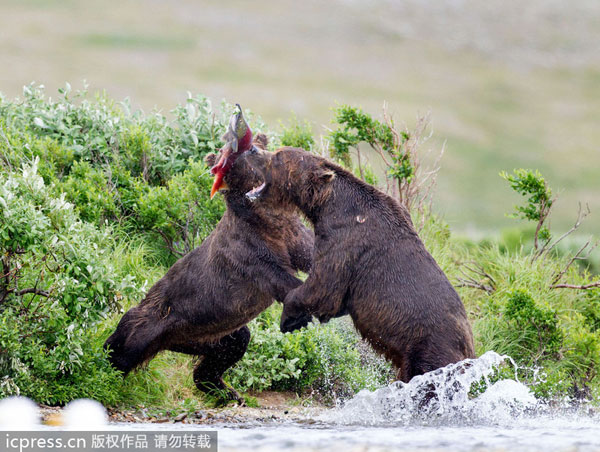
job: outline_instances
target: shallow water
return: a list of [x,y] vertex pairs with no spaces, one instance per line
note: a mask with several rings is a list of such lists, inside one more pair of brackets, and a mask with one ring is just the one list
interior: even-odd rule
[[[133,428],[143,430],[175,429],[190,430],[218,430],[219,451],[241,451],[245,450],[268,451],[311,451],[316,450],[339,451],[454,451],[458,452],[485,451],[506,451],[591,452],[600,451],[600,419],[592,417],[559,415],[561,416],[537,416],[515,419],[512,425],[477,424],[465,426],[454,425],[450,426],[438,425],[386,426],[342,425],[320,422],[314,424],[285,422],[210,425],[161,424],[136,424]],[[132,429],[132,424],[116,424],[115,428]]]
[[534,418],[527,422],[516,422],[514,426],[469,426],[465,427],[451,426],[376,427],[370,426],[339,426],[328,424],[309,426],[294,425],[230,427],[218,427],[220,450],[340,450],[389,450],[410,451],[415,450],[466,451],[600,451],[600,425],[598,421],[579,419],[575,420]]
[[467,360],[415,378],[408,385],[398,382],[372,392],[363,391],[341,406],[304,422],[275,421],[265,424],[254,423],[230,425],[212,425],[204,427],[218,430],[220,450],[320,450],[351,451],[355,450],[452,451],[600,451],[600,416],[590,407],[566,403],[549,406],[536,400],[528,387],[515,380],[503,380],[488,385],[488,389],[477,397],[468,394],[472,384],[490,376],[499,365],[511,361],[508,357],[489,352],[475,360]]

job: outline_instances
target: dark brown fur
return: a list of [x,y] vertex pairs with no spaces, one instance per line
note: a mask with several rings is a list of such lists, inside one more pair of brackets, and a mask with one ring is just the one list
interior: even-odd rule
[[390,197],[356,178],[346,170],[324,159],[295,148],[284,148],[274,154],[249,156],[249,162],[264,175],[265,187],[257,196],[257,203],[281,206],[293,205],[298,207],[314,225],[315,245],[313,269],[305,283],[287,294],[281,321],[282,331],[290,331],[302,326],[306,313],[314,314],[323,323],[347,309],[358,331],[381,353],[391,360],[398,369],[398,379],[407,382],[414,376],[474,356],[472,331],[460,298],[416,233],[407,210]]
[[[246,324],[271,305],[274,299],[282,301],[290,290],[302,284],[294,275],[297,270],[308,271],[312,264],[313,233],[303,225],[294,208],[273,209],[250,202],[244,195],[259,180],[247,163],[245,154],[238,159],[225,179],[230,188],[224,193],[227,209],[216,228],[199,247],[176,262],[161,280],[151,287],[143,301],[124,315],[115,331],[107,340],[105,346],[112,351],[110,359],[114,367],[126,373],[151,358],[161,350],[170,350],[203,357],[194,370],[194,380],[199,389],[206,391],[211,388],[226,389],[221,375],[243,356],[251,336]],[[264,136],[259,135],[255,143],[265,147],[266,143]],[[216,156],[212,154],[206,158],[209,165],[215,164]],[[255,148],[252,152],[260,154],[268,152]],[[304,324],[308,323],[310,316],[306,316]],[[231,390],[232,395],[239,398],[238,394]]]

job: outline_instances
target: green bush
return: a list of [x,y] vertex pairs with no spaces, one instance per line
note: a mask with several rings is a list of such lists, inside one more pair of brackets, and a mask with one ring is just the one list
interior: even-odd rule
[[514,218],[520,218],[537,222],[538,226],[534,235],[535,246],[536,250],[538,246],[538,238],[545,242],[549,241],[551,237],[549,229],[544,224],[551,210],[554,200],[552,197],[552,192],[542,175],[537,171],[526,170],[521,168],[514,170],[513,174],[509,174],[501,171],[500,176],[509,182],[512,189],[518,193],[527,197],[527,202],[525,206],[515,206],[515,213],[511,215]]
[[[210,101],[206,97],[189,95],[185,105],[179,105],[171,112],[174,118],[170,120],[158,112],[145,116],[139,112],[132,112],[127,102],[117,104],[104,95],[98,95],[91,101],[86,90],[73,93],[70,86],[60,90],[56,102],[46,97],[42,86],[29,85],[24,88],[23,99],[12,102],[0,99],[0,130],[5,138],[0,144],[5,166],[13,169],[37,157],[41,159],[40,172],[55,194],[65,193],[67,200],[73,203],[84,221],[102,225],[107,221],[135,233],[154,233],[160,237],[173,259],[189,251],[213,228],[223,212],[223,203],[218,199],[211,201],[204,194],[211,175],[202,161],[206,153],[215,151],[222,145],[220,138],[225,128],[231,107],[223,103],[220,113],[213,111]],[[262,121],[248,112],[255,130],[265,129]]]
[[509,295],[504,312],[510,327],[522,335],[520,344],[521,350],[512,354],[513,358],[523,362],[530,358],[532,354],[537,360],[546,357],[555,357],[563,344],[563,332],[559,329],[557,315],[551,307],[542,307],[538,305],[527,290],[520,289],[514,291]]
[[134,215],[141,229],[156,232],[161,236],[174,255],[182,256],[198,246],[205,237],[210,233],[221,217],[224,207],[220,199],[211,200],[206,194],[211,192],[212,178],[204,163],[200,162],[190,162],[186,170],[181,174],[173,176],[165,186],[151,187],[138,199]]
[[[598,351],[600,336],[596,321],[596,308],[600,291],[593,290],[582,293],[578,291],[553,289],[552,285],[556,276],[565,266],[570,257],[550,256],[532,261],[535,251],[519,249],[510,253],[495,244],[472,248],[457,248],[451,239],[448,249],[437,247],[433,251],[434,257],[443,262],[448,259],[448,254],[453,252],[455,261],[470,262],[469,267],[478,270],[480,274],[470,274],[473,282],[493,288],[490,292],[473,287],[458,287],[473,325],[477,354],[490,350],[511,356],[519,367],[518,374],[522,380],[530,384],[537,395],[547,398],[570,396],[590,398],[599,395],[600,381],[598,375],[600,355]],[[463,286],[465,268],[455,267],[446,270],[451,279]],[[570,268],[568,278],[578,285],[590,280],[588,275],[580,274],[577,268]]]
[[208,99],[202,96],[194,97],[189,95],[185,105],[179,105],[171,112],[175,118],[171,121],[158,112],[145,116],[140,112],[131,112],[128,101],[117,104],[104,94],[98,94],[90,101],[86,88],[74,93],[69,85],[59,91],[59,97],[54,101],[46,97],[43,85],[31,85],[24,87],[23,99],[13,102],[1,101],[0,114],[4,119],[7,126],[27,132],[37,137],[46,137],[60,143],[73,152],[76,160],[84,160],[96,164],[111,162],[119,154],[123,145],[130,150],[124,156],[134,158],[144,155],[130,147],[142,146],[158,179],[165,179],[184,170],[190,158],[197,160],[221,146],[220,137],[224,131],[230,107],[225,105],[222,114],[217,115]]
[[279,321],[281,313],[281,307],[278,303],[260,314],[258,318],[250,324],[252,338],[247,352],[241,362],[227,372],[227,377],[233,386],[242,390],[291,390],[302,392],[308,389],[316,391],[329,399],[350,396],[362,389],[374,389],[392,380],[391,366],[384,360],[376,355],[363,343],[347,320],[337,319],[323,326],[312,324],[302,331],[282,335],[279,330]]
[[289,146],[301,148],[311,152],[315,143],[311,125],[308,121],[301,122],[294,113],[289,121],[289,126],[279,123],[283,131],[280,139],[282,146]]
[[332,141],[332,147],[331,152],[332,156],[347,167],[352,167],[350,152],[351,147],[358,148],[360,143],[365,143],[385,155],[392,159],[388,169],[388,174],[391,179],[410,184],[414,176],[414,168],[408,151],[405,146],[410,137],[405,131],[398,136],[394,135],[393,123],[386,123],[375,119],[369,114],[362,111],[362,109],[345,105],[336,108],[334,121],[339,127],[331,132],[329,136]]
[[88,161],[75,161],[68,176],[64,178],[61,188],[66,195],[66,198],[76,206],[82,220],[100,225],[108,221],[114,222],[119,218],[120,212],[113,194],[109,189],[109,183],[102,169],[94,168]]
[[98,230],[95,226],[81,221],[69,202],[53,196],[38,173],[37,160],[30,166],[24,166],[21,173],[0,173],[0,252],[2,267],[0,282],[0,368],[3,376],[1,395],[22,394],[46,403],[64,403],[76,397],[93,397],[108,402],[114,401],[114,384],[118,374],[109,367],[100,344],[94,334],[94,330],[110,310],[115,310],[124,296],[140,296],[140,291],[132,277],[118,272],[111,263],[111,252],[114,246],[110,230]]

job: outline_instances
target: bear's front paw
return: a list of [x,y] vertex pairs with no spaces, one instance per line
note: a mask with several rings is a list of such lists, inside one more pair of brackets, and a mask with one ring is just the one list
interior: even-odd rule
[[312,320],[312,316],[307,313],[302,314],[299,316],[294,317],[286,315],[285,309],[281,317],[280,328],[280,332],[285,333],[295,331],[307,326]]

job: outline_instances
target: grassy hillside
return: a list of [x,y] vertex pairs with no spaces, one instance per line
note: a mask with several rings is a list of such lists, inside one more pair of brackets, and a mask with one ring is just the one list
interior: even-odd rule
[[518,200],[507,191],[497,173],[517,167],[538,168],[561,193],[553,222],[558,230],[568,229],[575,215],[578,201],[588,202],[593,212],[582,232],[600,230],[600,127],[600,96],[599,3],[591,1],[551,2],[453,1],[316,1],[246,2],[111,0],[0,0],[1,55],[0,91],[11,98],[21,93],[22,86],[33,80],[44,82],[52,93],[66,81],[88,80],[92,90],[105,89],[115,98],[130,97],[147,111],[156,106],[163,110],[185,99],[186,91],[202,92],[214,99],[227,98],[260,113],[269,123],[288,118],[291,110],[313,122],[318,133],[331,118],[330,107],[337,102],[359,105],[376,114],[385,99],[398,120],[409,120],[431,109],[435,133],[432,148],[447,143],[436,207],[456,230],[474,236],[495,232],[511,223],[503,215]]

